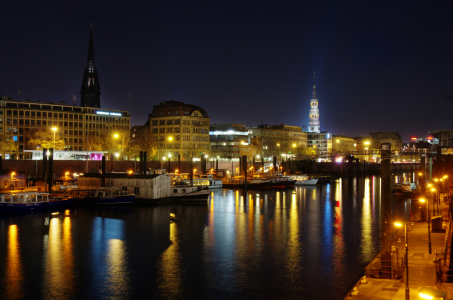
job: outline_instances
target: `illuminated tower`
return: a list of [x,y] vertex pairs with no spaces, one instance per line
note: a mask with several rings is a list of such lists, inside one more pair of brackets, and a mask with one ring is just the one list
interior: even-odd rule
[[[319,117],[318,100],[316,94],[316,86],[314,81],[312,98],[310,101],[310,106],[311,106],[309,114],[309,121],[308,132],[311,133],[320,133],[320,124]],[[314,80],[315,78],[315,72],[314,74]]]
[[94,51],[93,43],[92,26],[91,27],[90,34],[89,47],[88,52],[87,65],[84,72],[83,79],[81,87],[81,106],[86,107],[95,107],[100,108],[100,94],[101,96],[98,74],[95,66]]

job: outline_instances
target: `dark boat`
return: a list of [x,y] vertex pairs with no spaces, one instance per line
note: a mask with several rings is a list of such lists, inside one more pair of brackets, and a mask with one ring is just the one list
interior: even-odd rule
[[133,202],[135,195],[133,194],[128,194],[127,192],[114,187],[100,187],[95,192],[94,196],[88,196],[84,198],[79,199],[79,203],[84,204],[110,205],[117,204],[130,204]]
[[74,203],[75,199],[71,197],[66,197],[60,194],[54,194],[38,192],[23,192],[19,193],[0,194],[0,212],[13,212],[30,211],[42,209],[47,209],[56,208],[60,207],[67,206]]

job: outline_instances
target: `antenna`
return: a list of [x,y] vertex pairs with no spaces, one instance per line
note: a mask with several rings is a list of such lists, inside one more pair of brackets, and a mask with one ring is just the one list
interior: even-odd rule
[[130,117],[131,109],[131,93],[129,90],[129,115]]

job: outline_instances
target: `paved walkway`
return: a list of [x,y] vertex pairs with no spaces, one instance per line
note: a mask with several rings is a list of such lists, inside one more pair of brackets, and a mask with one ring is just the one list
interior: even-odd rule
[[[426,221],[424,222],[413,222],[414,225],[408,227],[408,238],[409,287],[411,299],[421,299],[418,295],[418,290],[422,287],[430,287],[447,292],[447,299],[453,299],[453,284],[436,284],[436,273],[434,261],[435,251],[436,249],[439,256],[443,253],[445,245],[445,232],[431,232],[432,254],[429,254],[428,243],[428,226]],[[367,278],[367,284],[358,284],[358,294],[355,296],[350,296],[349,299],[405,299],[405,282],[401,280],[379,279]],[[404,244],[404,233],[399,242],[393,245],[398,248],[399,258],[404,253],[405,243]],[[447,211],[448,205],[443,203],[442,210]],[[443,228],[446,228],[448,224],[443,224]]]

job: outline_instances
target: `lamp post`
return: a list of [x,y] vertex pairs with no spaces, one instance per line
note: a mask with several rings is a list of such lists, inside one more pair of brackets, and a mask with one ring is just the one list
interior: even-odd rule
[[338,138],[336,141],[337,149],[337,153],[339,150],[339,144],[340,140]]
[[424,203],[426,205],[425,208],[427,212],[428,231],[428,238],[429,236],[428,242],[429,254],[431,254],[431,244],[430,227],[430,219],[429,206],[428,201],[427,201],[423,198],[422,197],[419,201],[422,203]]
[[418,292],[419,296],[424,299],[433,299],[434,297],[444,299],[446,299],[447,295],[447,293],[443,291],[442,291],[427,287],[421,287]]
[[58,128],[54,127],[52,129],[54,133],[54,140],[53,147],[55,150],[55,134],[57,129]]
[[409,279],[408,274],[409,276],[408,267],[408,241],[407,226],[407,222],[402,223],[398,222],[396,222],[393,224],[397,227],[402,227],[404,223],[405,235],[405,264],[406,274],[406,278],[405,283],[406,281],[405,292],[405,299],[408,300],[409,300],[410,297],[409,292],[409,286],[408,288],[409,283]]

